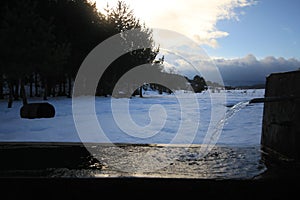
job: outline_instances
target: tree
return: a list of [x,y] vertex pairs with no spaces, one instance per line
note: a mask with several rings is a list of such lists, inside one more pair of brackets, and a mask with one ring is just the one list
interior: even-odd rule
[[[117,81],[127,72],[136,66],[148,63],[152,63],[158,53],[159,49],[155,47],[154,42],[152,38],[152,29],[147,28],[145,24],[141,24],[139,20],[134,16],[134,13],[126,3],[119,0],[115,8],[107,7],[106,12],[105,18],[109,32],[114,34],[121,33],[123,37],[122,38],[124,43],[129,44],[126,46],[131,46],[127,50],[130,52],[121,56],[112,63],[106,70],[100,80],[97,92],[97,95],[111,95]],[[130,34],[133,32],[125,32],[128,30],[134,30],[132,29],[139,30],[142,34],[137,34],[129,38],[135,38],[134,41],[125,39],[130,37],[125,34]],[[151,48],[142,49],[130,50],[133,45],[137,42]],[[142,85],[140,85],[140,91],[142,91]],[[143,94],[140,92],[140,97]],[[132,94],[127,94],[128,97]],[[127,91],[121,91],[124,92],[129,92]]]
[[66,82],[68,83],[68,90],[67,95],[71,98],[72,87],[72,83],[82,62],[91,50],[97,45],[105,39],[110,36],[103,15],[97,11],[96,5],[87,0],[61,0],[59,1],[53,0],[47,1],[39,1],[38,5],[41,16],[47,19],[53,19],[54,28],[53,32],[56,37],[56,41],[60,44],[69,44],[69,59],[60,71],[59,80],[57,82],[63,89]]
[[[20,93],[23,100],[23,104],[27,104],[27,99],[25,89],[25,82],[32,73],[37,69],[50,67],[49,64],[53,62],[59,53],[58,46],[55,42],[55,37],[52,32],[53,28],[51,20],[46,21],[37,14],[36,10],[36,2],[32,1],[20,0],[21,1],[16,1],[14,6],[7,6],[4,10],[4,12],[0,26],[0,38],[1,50],[0,54],[2,62],[5,67],[4,73],[7,77],[10,90],[10,96],[8,104],[8,108],[12,106],[12,96],[14,92],[18,93],[19,91],[13,91],[13,87],[14,83],[18,87],[20,84]],[[60,56],[65,57],[66,53],[62,53]],[[55,56],[50,53],[56,52]]]
[[[146,63],[152,63],[160,48],[155,47],[152,37],[152,31],[139,21],[134,15],[133,11],[123,1],[119,1],[116,7],[108,10],[103,14],[96,9],[96,5],[87,0],[47,0],[43,1],[31,0],[4,0],[0,2],[0,44],[2,48],[0,50],[0,88],[4,85],[7,85],[9,89],[9,107],[11,107],[14,99],[18,99],[21,96],[25,105],[27,102],[25,85],[29,84],[30,92],[30,96],[33,96],[33,88],[35,88],[35,95],[40,96],[39,88],[44,88],[44,93],[43,98],[46,99],[50,95],[62,95],[66,94],[71,98],[71,94],[73,81],[81,64],[85,58],[94,47],[107,38],[118,33],[126,34],[126,30],[139,29],[141,34],[135,35],[135,40],[142,43],[151,48],[134,50],[122,56],[109,66],[108,70],[104,73],[100,80],[98,94],[103,95],[110,95],[117,81],[127,72],[134,67]],[[130,41],[123,39],[124,43],[130,44],[134,41]],[[68,92],[65,91],[67,83]],[[0,99],[1,97],[2,90],[0,89]]]
[[4,85],[4,72],[3,65],[0,60],[0,99],[4,99],[4,89],[3,91]]
[[200,93],[205,90],[207,89],[207,85],[205,80],[204,78],[199,76],[200,75],[195,75],[193,79],[188,82],[190,82],[192,87],[194,91],[194,92],[199,93]]

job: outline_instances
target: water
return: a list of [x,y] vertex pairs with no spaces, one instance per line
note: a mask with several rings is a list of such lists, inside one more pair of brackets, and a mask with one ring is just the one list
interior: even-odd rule
[[[0,177],[42,177],[55,178],[59,177],[66,178],[74,177],[81,178],[114,177],[149,177],[172,178],[224,179],[252,179],[258,176],[267,169],[261,159],[260,150],[259,146],[247,147],[242,147],[214,146],[210,152],[202,158],[193,156],[199,151],[200,145],[188,146],[177,146],[167,147],[163,145],[138,145],[134,144],[106,145],[97,145],[91,144],[90,148],[93,148],[96,154],[102,158],[97,160],[86,153],[86,149],[82,145],[76,144],[71,145],[57,144],[22,144],[12,144],[2,145],[0,153],[3,163],[0,167]],[[121,148],[123,151],[122,155],[119,153]],[[22,155],[22,159],[15,159]],[[151,158],[151,162],[146,158]]]
[[[122,146],[117,148],[120,148],[126,149],[130,154],[123,155],[116,154],[119,150],[112,146],[100,147],[97,150],[99,154],[105,154],[110,156],[110,161],[108,162],[100,161],[101,165],[101,169],[80,169],[82,170],[61,168],[57,169],[48,169],[48,177],[153,177],[176,178],[189,178],[212,179],[252,179],[259,175],[267,169],[261,161],[259,147],[233,147],[215,146],[209,154],[202,158],[195,158],[194,154],[199,151],[199,147],[191,147],[187,148],[179,147],[165,148],[161,146],[132,146]],[[157,160],[160,162],[146,162],[141,164],[141,159],[144,159],[145,154],[151,154],[153,160]],[[139,170],[141,166],[144,170]]]
[[232,106],[232,107],[228,109],[223,117],[216,125],[213,129],[204,139],[204,144],[212,144],[210,145],[202,145],[200,151],[201,153],[196,156],[200,157],[199,156],[201,157],[204,156],[212,150],[213,146],[219,138],[225,124],[226,125],[228,123],[229,119],[231,119],[234,115],[247,106],[248,106],[250,101],[242,101]]
[[224,119],[222,119],[220,123],[222,122],[225,123],[238,112],[247,106],[248,106],[250,101],[242,102],[244,101],[240,102],[231,107],[226,113]]

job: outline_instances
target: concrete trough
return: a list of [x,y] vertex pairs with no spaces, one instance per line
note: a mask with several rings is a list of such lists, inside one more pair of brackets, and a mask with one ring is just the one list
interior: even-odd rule
[[262,149],[268,154],[276,158],[283,159],[294,160],[299,161],[300,157],[300,86],[300,71],[293,71],[289,72],[272,74],[267,77],[266,82],[265,98],[252,100],[252,103],[264,102],[261,142]]

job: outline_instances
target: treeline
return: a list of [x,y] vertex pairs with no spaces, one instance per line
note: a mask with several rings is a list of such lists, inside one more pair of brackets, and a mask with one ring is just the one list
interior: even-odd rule
[[[191,80],[187,77],[180,74],[164,72],[163,63],[159,62],[155,62],[146,66],[139,70],[135,70],[135,73],[128,76],[123,80],[123,79],[120,80],[114,89],[113,96],[116,97],[130,97],[136,95],[142,96],[142,89],[146,90],[150,89],[155,90],[160,94],[164,93],[168,93],[170,94],[177,90],[192,91],[190,92],[200,93],[207,89],[207,85],[203,77],[196,75]],[[131,79],[130,83],[126,80]]]
[[[134,13],[126,3],[120,1],[113,7],[107,7],[102,13],[97,10],[96,5],[87,0],[0,0],[0,100],[8,96],[8,107],[12,107],[13,101],[22,98],[23,104],[27,104],[27,96],[34,97],[40,97],[46,100],[50,96],[64,96],[71,97],[73,84],[77,73],[83,61],[92,49],[101,42],[113,35],[129,30],[136,29],[143,33],[135,36],[136,41],[142,41],[150,48],[134,50],[121,56],[112,63],[106,70],[101,78],[95,95],[101,95],[105,96],[112,95],[116,84],[123,74],[124,74],[136,66],[148,63],[150,63],[157,72],[162,72],[162,63],[154,61],[159,51],[159,47],[153,41],[151,29],[147,28],[145,24],[135,17]],[[129,43],[135,41],[123,41]],[[141,85],[138,90],[141,91]]]
[[[72,93],[72,84],[79,68],[84,59],[94,47],[109,37],[126,30],[139,29],[149,37],[143,39],[152,44],[153,49],[144,49],[138,50],[119,59],[112,64],[104,75],[100,82],[103,88],[103,95],[111,94],[111,89],[118,78],[133,66],[153,61],[158,51],[158,48],[154,48],[151,31],[135,17],[133,12],[128,5],[120,0],[115,7],[108,7],[104,13],[100,13],[96,8],[96,4],[92,4],[85,0],[43,0],[39,1],[35,0],[1,0],[0,6],[0,98],[4,98],[6,94],[10,97],[8,106],[11,107],[13,100],[23,99],[23,103],[27,103],[26,95],[32,96],[42,96],[45,100],[50,96],[66,96],[71,97]],[[25,85],[29,85],[29,91],[25,91]]]

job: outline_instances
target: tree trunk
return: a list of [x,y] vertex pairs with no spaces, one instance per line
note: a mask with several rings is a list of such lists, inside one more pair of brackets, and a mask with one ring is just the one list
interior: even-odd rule
[[35,88],[35,96],[38,97],[39,96],[38,85],[38,76],[37,78],[38,75],[36,71],[34,76]]
[[47,97],[50,97],[52,93],[52,89],[51,91],[52,87],[51,82],[47,80],[46,82],[47,86]]
[[10,81],[9,86],[9,93],[8,104],[8,108],[12,108],[13,100],[13,85]]
[[58,96],[63,96],[63,91],[62,87],[63,87],[62,81],[59,82],[59,87]]
[[51,93],[52,97],[55,97],[56,95],[56,88],[55,84],[52,83],[51,86]]
[[1,73],[0,76],[0,99],[4,99],[3,89],[4,85],[3,75]]
[[143,96],[143,92],[142,94],[143,90],[143,86],[140,86],[139,91],[139,95],[142,99]]
[[21,86],[20,90],[23,102],[23,105],[27,105],[28,103],[28,102],[25,89],[24,80],[20,79],[22,80],[20,80]]
[[47,80],[45,80],[44,85],[44,91],[43,100],[47,100],[48,94],[48,85]]
[[66,97],[71,98],[72,94],[72,79],[70,74],[68,77],[68,96]]
[[33,97],[33,77],[34,76],[30,75],[30,97]]
[[64,77],[63,84],[63,94],[65,97],[66,93],[66,81]]
[[14,95],[14,100],[19,100],[19,83],[20,82],[16,81]]

